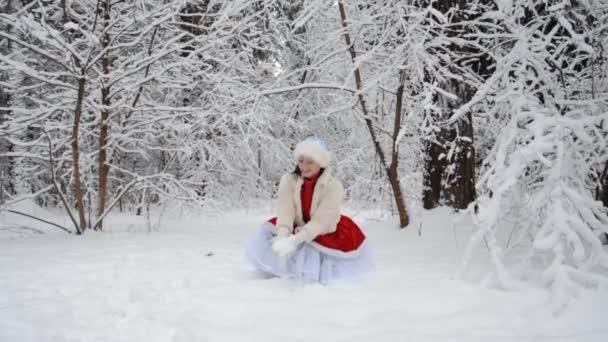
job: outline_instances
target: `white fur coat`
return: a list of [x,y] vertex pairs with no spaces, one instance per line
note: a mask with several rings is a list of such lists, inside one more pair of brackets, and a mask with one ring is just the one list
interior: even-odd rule
[[328,166],[319,177],[315,185],[310,212],[310,222],[304,223],[302,215],[301,190],[303,182],[303,178],[295,174],[291,173],[284,174],[281,178],[278,191],[277,223],[275,227],[275,232],[279,235],[285,236],[289,235],[293,228],[294,222],[296,226],[301,226],[307,241],[313,240],[316,236],[334,232],[340,219],[340,207],[343,195],[343,188],[341,184],[332,174],[332,170]]

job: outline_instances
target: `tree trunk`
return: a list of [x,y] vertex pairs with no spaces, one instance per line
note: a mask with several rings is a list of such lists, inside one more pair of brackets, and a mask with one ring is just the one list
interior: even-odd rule
[[[476,199],[475,180],[475,151],[473,143],[474,131],[473,133],[472,113],[468,112],[465,117],[455,123],[453,128],[450,128],[450,136],[449,140],[455,144],[456,148],[448,163],[447,168],[452,171],[446,175],[446,197],[450,206],[459,209],[464,209]],[[451,114],[454,109],[469,101],[473,96],[475,91],[468,86],[452,80],[452,88],[460,100],[457,102],[449,102],[450,107],[447,112]]]
[[439,158],[444,149],[442,146],[434,142],[427,142],[426,145],[425,152],[423,176],[423,207],[426,209],[431,209],[436,207],[440,204],[443,174],[445,169],[445,162]]
[[68,17],[68,5],[67,0],[62,0],[62,6],[61,6],[63,10],[63,17],[64,23],[67,23],[69,18]]
[[[440,143],[429,142],[426,150],[423,186],[424,208],[429,209],[436,207],[444,199],[447,204],[455,208],[463,209],[476,199],[475,182],[475,151],[473,143],[474,136],[472,112],[468,112],[462,119],[452,125],[440,127],[440,132],[436,134],[435,139]],[[465,41],[472,30],[466,25],[474,25],[467,22],[476,18],[471,18],[467,8],[467,2],[463,0],[444,0],[430,3],[434,8],[449,17],[449,25],[442,31],[450,38],[457,38]],[[441,94],[437,95],[435,99],[439,107],[443,109],[442,120],[451,116],[455,109],[470,101],[475,93],[474,89],[459,79],[453,79],[441,85],[449,92],[457,96],[457,100],[450,99]],[[449,46],[450,53],[454,55],[455,64],[462,68],[472,68],[478,76],[486,77],[489,69],[490,63],[486,56],[475,59],[465,57],[472,55],[479,55],[481,52],[463,44],[454,43]],[[445,159],[439,160],[441,153],[446,154]],[[453,65],[448,64],[444,66],[452,70]],[[458,68],[452,72],[458,75]],[[424,1],[423,6],[429,6]]]
[[77,208],[79,216],[79,226],[76,234],[83,234],[86,228],[85,209],[83,203],[83,194],[81,186],[80,164],[79,159],[79,144],[78,137],[81,114],[82,114],[82,107],[84,99],[85,85],[85,75],[83,73],[78,81],[78,87],[77,100],[74,115],[74,121],[72,131],[72,142],[71,140],[73,166],[75,181],[75,188],[77,203]]
[[[399,86],[401,90],[398,94],[398,103],[396,111],[395,125],[394,129],[398,133],[393,135],[393,151],[391,165],[388,165],[384,151],[375,133],[372,121],[369,116],[369,113],[365,99],[362,93],[362,79],[359,67],[354,70],[355,81],[360,105],[364,115],[364,119],[372,140],[375,150],[379,157],[383,167],[386,171],[393,193],[395,201],[399,214],[401,228],[406,227],[409,223],[409,217],[401,189],[397,167],[398,159],[398,150],[396,147],[396,140],[400,127],[400,122],[403,87]],[[344,36],[347,47],[348,46],[352,62],[356,65],[356,61],[357,57],[354,45],[351,41],[346,20],[346,13],[344,5],[345,0],[339,0],[338,4],[341,20],[342,27],[344,28]]]
[[[4,203],[4,193],[14,194],[14,185],[13,181],[14,177],[14,165],[13,158],[0,156],[0,203]],[[9,108],[11,100],[10,93],[5,91],[0,86],[0,107]],[[14,146],[9,139],[0,138],[0,154],[6,152],[10,153],[14,150]],[[4,123],[11,114],[11,112],[7,110],[0,110],[0,126]],[[6,82],[9,80],[7,72],[0,75],[0,82]],[[1,50],[0,53],[4,53]]]
[[400,84],[397,90],[397,95],[395,111],[395,116],[392,140],[392,151],[391,164],[388,169],[387,173],[393,192],[395,201],[399,215],[400,221],[400,227],[406,227],[409,223],[409,216],[405,204],[405,200],[401,189],[398,171],[399,152],[397,139],[402,128],[401,120],[402,114],[404,87],[405,75],[402,71],[400,74]]
[[[111,59],[107,51],[105,55],[102,59],[103,82],[101,90],[101,97],[102,106],[99,139],[98,172],[99,173],[98,206],[97,215],[99,216],[103,214],[105,210],[107,189],[107,184],[109,172],[109,165],[106,164],[107,158],[108,129],[109,123],[111,99],[110,98],[110,89],[108,76],[110,71]],[[110,14],[111,6],[108,0],[104,7],[104,26],[106,29],[110,22]],[[102,48],[107,48],[110,42],[110,36],[107,30],[102,39]],[[93,229],[102,231],[103,227],[103,218]]]
[[599,184],[596,191],[596,200],[598,200],[602,202],[605,207],[608,207],[608,161],[606,161],[603,172],[602,173],[599,180]]
[[475,150],[473,144],[473,134],[472,117],[471,113],[467,113],[466,120],[461,120],[458,124],[459,136],[456,142],[458,147],[452,162],[454,171],[448,179],[449,189],[451,193],[452,202],[451,204],[454,208],[463,209],[467,208],[469,204],[476,199],[475,182]]
[[[13,158],[5,157],[0,157],[0,203],[4,203],[4,193],[15,194],[14,177],[14,163]],[[4,87],[0,87],[0,107],[9,108],[11,103],[11,96],[10,92],[6,91]],[[0,153],[9,152],[13,152],[14,146],[9,139],[0,138]],[[12,50],[12,42],[8,39],[2,44],[0,44],[4,48],[0,48],[0,54],[7,56],[11,54]],[[11,114],[11,110],[0,110],[0,127]],[[9,72],[2,72],[0,75],[0,82],[10,83],[10,76]],[[9,13],[13,12],[12,7],[12,1],[8,0],[2,9],[4,13]],[[8,33],[12,33],[12,25],[7,24],[3,29]]]

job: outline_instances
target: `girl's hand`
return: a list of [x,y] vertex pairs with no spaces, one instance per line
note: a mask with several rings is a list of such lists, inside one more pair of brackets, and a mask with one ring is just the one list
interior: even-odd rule
[[296,251],[296,250],[301,243],[305,241],[304,233],[297,233],[299,234],[292,235],[286,238],[273,241],[272,246],[273,251],[282,257],[287,257]]
[[272,239],[272,243],[274,243],[276,241],[287,238],[290,234],[290,229],[287,227],[283,225],[277,227],[276,234]]

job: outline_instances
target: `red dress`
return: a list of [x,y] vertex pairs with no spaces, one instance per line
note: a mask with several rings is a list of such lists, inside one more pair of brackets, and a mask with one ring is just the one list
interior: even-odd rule
[[[340,219],[337,225],[335,232],[317,236],[313,241],[323,247],[347,253],[355,251],[359,248],[365,239],[365,235],[354,221],[346,215],[340,215]],[[310,221],[310,211],[314,189],[318,176],[311,179],[304,178],[304,182],[301,190],[302,216],[305,222]],[[277,218],[274,217],[268,221],[275,226]]]

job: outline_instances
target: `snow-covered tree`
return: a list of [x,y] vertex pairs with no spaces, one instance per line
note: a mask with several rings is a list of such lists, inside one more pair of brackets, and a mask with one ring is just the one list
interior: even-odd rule
[[496,140],[485,160],[478,187],[480,193],[478,214],[474,215],[479,229],[469,245],[467,257],[471,257],[475,246],[486,241],[496,272],[496,278],[502,286],[517,287],[522,280],[536,280],[555,291],[560,305],[580,286],[598,286],[607,284],[599,271],[608,267],[608,256],[597,235],[608,230],[608,214],[601,202],[593,198],[597,178],[591,170],[601,169],[608,157],[604,122],[608,119],[605,103],[606,93],[605,82],[591,77],[598,58],[605,58],[598,47],[606,42],[605,26],[596,19],[605,15],[608,8],[599,2],[576,4],[558,1],[536,4],[523,1],[500,5],[492,20],[505,29],[497,41],[496,55],[497,68],[475,97],[482,98],[488,110],[487,125],[495,127]]

